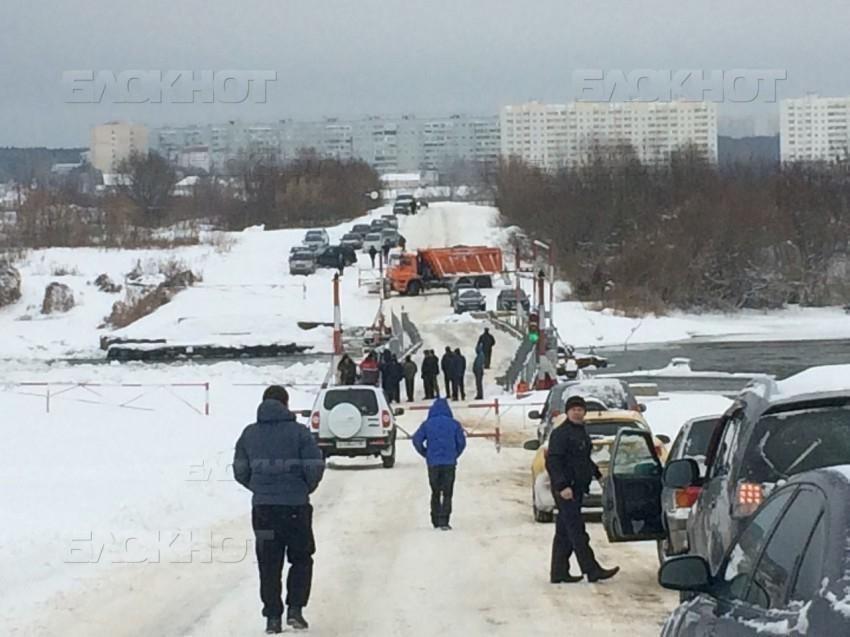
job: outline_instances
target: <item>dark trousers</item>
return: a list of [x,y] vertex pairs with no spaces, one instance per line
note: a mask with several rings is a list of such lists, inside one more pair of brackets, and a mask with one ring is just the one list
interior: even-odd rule
[[465,387],[464,378],[460,377],[457,381],[458,390],[461,398],[462,400],[466,400]]
[[483,350],[484,356],[484,365],[485,369],[489,369],[491,364],[491,361],[492,349],[490,348]]
[[413,395],[414,397],[414,387],[415,377],[405,378],[405,386],[407,397],[408,402],[412,402],[414,400]]
[[551,555],[550,576],[553,581],[565,579],[569,572],[569,559],[574,552],[582,574],[596,573],[600,567],[590,546],[590,542],[581,513],[582,495],[574,491],[572,500],[565,500],[558,494],[554,493],[557,510],[556,523]]
[[448,398],[451,394],[451,382],[449,374],[445,371],[443,375],[444,377],[444,382],[446,390],[446,397]]
[[451,395],[453,400],[458,400],[459,395],[465,401],[465,394],[464,381],[462,377],[458,378],[452,379],[451,383],[452,387],[452,391]]
[[283,616],[282,587],[282,576],[284,555],[290,563],[286,585],[287,589],[286,606],[300,609],[307,605],[311,589],[315,543],[312,528],[312,506],[259,505],[252,508],[252,524],[255,535],[260,578],[260,594],[263,605],[262,616],[276,618]]
[[436,377],[432,375],[428,375],[423,377],[423,385],[426,399],[432,399],[439,396],[439,387],[438,382]]
[[452,507],[452,498],[456,467],[452,465],[428,466],[429,483],[431,488],[431,522],[435,528],[449,524]]
[[483,372],[479,373],[475,373],[476,395],[475,399],[479,400],[483,399]]

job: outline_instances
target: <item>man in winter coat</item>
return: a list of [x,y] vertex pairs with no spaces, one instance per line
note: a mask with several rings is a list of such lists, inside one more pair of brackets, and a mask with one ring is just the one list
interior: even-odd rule
[[490,369],[492,350],[495,344],[495,339],[489,331],[489,328],[485,327],[483,332],[479,338],[478,343],[482,346],[485,358],[484,369]]
[[377,357],[374,351],[370,351],[361,363],[360,365],[361,375],[361,384],[377,386],[379,385],[380,372]]
[[485,366],[485,356],[482,345],[479,343],[476,348],[476,355],[473,363],[472,370],[475,378],[476,390],[475,400],[483,400],[483,378]]
[[265,391],[257,412],[257,422],[246,427],[236,443],[233,465],[234,476],[237,482],[252,492],[252,525],[255,533],[263,614],[267,619],[267,633],[281,633],[284,606],[281,596],[284,553],[290,562],[287,584],[287,625],[297,629],[309,628],[301,610],[307,606],[311,588],[315,544],[312,527],[312,509],[310,497],[322,479],[325,463],[315,439],[288,409],[288,394],[282,386],[271,386]]
[[555,418],[549,440],[546,468],[549,475],[557,510],[556,526],[552,549],[550,569],[550,581],[555,584],[579,582],[583,577],[569,574],[569,558],[574,552],[582,573],[592,582],[611,578],[619,571],[619,567],[605,569],[596,561],[581,513],[583,496],[589,492],[591,481],[602,477],[599,469],[592,459],[592,441],[585,428],[584,419],[586,412],[585,400],[579,396],[570,396],[566,403],[566,414]]
[[464,379],[466,367],[466,360],[459,348],[454,350],[453,363],[453,384],[452,391],[453,389],[452,399],[457,401],[459,393],[461,400],[466,400]]
[[371,262],[371,267],[374,268],[375,266],[375,259],[377,255],[378,252],[374,245],[371,245],[368,252]]
[[406,355],[402,369],[408,402],[413,402],[414,398],[414,386],[416,375],[418,371],[418,367],[410,355]]
[[352,385],[356,384],[357,366],[348,354],[343,354],[343,355],[337,367],[339,383],[342,385]]
[[452,510],[452,500],[457,461],[465,449],[466,441],[464,430],[454,418],[446,399],[437,398],[429,410],[428,417],[420,426],[415,433],[412,440],[415,448],[419,454],[426,458],[431,492],[431,522],[434,527],[450,531],[450,518]]
[[439,373],[439,361],[432,350],[425,350],[425,355],[422,364],[422,376],[426,399],[432,399],[439,396],[439,388],[437,380]]
[[453,353],[450,347],[446,346],[444,353],[440,360],[440,367],[443,373],[446,392],[446,397],[451,396],[451,372]]

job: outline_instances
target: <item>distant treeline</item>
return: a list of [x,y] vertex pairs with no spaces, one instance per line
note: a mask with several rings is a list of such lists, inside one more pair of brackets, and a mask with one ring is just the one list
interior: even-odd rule
[[0,182],[14,181],[18,183],[29,184],[34,180],[46,182],[53,164],[60,163],[75,163],[80,161],[80,154],[88,149],[17,148],[7,147],[0,147]]
[[557,265],[562,275],[573,283],[573,293],[578,299],[597,300],[627,312],[663,312],[669,309],[706,310],[732,310],[740,308],[775,308],[791,302],[812,305],[842,304],[848,302],[848,242],[850,238],[850,173],[844,165],[791,165],[783,167],[754,163],[713,166],[690,151],[675,154],[668,166],[646,166],[629,155],[600,157],[582,166],[550,174],[513,159],[502,164],[497,179],[497,205],[506,223],[521,226],[533,237],[554,241]]

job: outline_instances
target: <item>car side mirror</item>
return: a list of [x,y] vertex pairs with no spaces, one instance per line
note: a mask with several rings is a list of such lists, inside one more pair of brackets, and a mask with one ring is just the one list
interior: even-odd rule
[[404,408],[395,408],[393,413],[394,413],[395,416],[400,416],[404,414],[405,412]]
[[523,449],[531,451],[536,451],[540,448],[541,444],[539,440],[527,440],[523,445]]
[[675,489],[680,489],[695,485],[698,481],[700,476],[699,466],[696,461],[690,458],[671,461],[665,468],[663,475],[663,483],[666,488]]
[[531,419],[541,419],[541,415],[539,411],[537,410],[532,410],[528,412],[528,417]]
[[666,445],[666,444],[670,444],[671,440],[671,438],[665,434],[659,434],[655,437],[659,440]]
[[687,591],[704,592],[709,589],[711,582],[710,570],[707,561],[702,557],[694,555],[687,555],[673,557],[663,563],[659,570],[658,581],[663,588],[680,591]]

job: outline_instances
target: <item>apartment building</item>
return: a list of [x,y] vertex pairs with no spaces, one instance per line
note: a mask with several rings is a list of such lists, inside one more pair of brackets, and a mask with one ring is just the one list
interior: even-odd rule
[[582,164],[601,154],[632,152],[644,163],[661,163],[667,161],[674,151],[690,146],[710,161],[717,162],[717,118],[715,104],[707,102],[673,101],[669,102],[636,102],[614,103],[579,102],[551,105],[534,102],[503,107],[501,115],[503,156],[514,156],[551,171],[565,166]]
[[90,130],[90,160],[93,167],[105,174],[111,174],[115,173],[119,164],[130,157],[132,153],[146,154],[148,150],[148,129],[143,126],[130,123],[112,122],[104,125],[92,126]]
[[822,161],[826,162],[847,161],[850,157],[850,97],[831,98],[811,95],[801,98],[782,100],[780,104],[780,153],[782,162],[809,161]]

